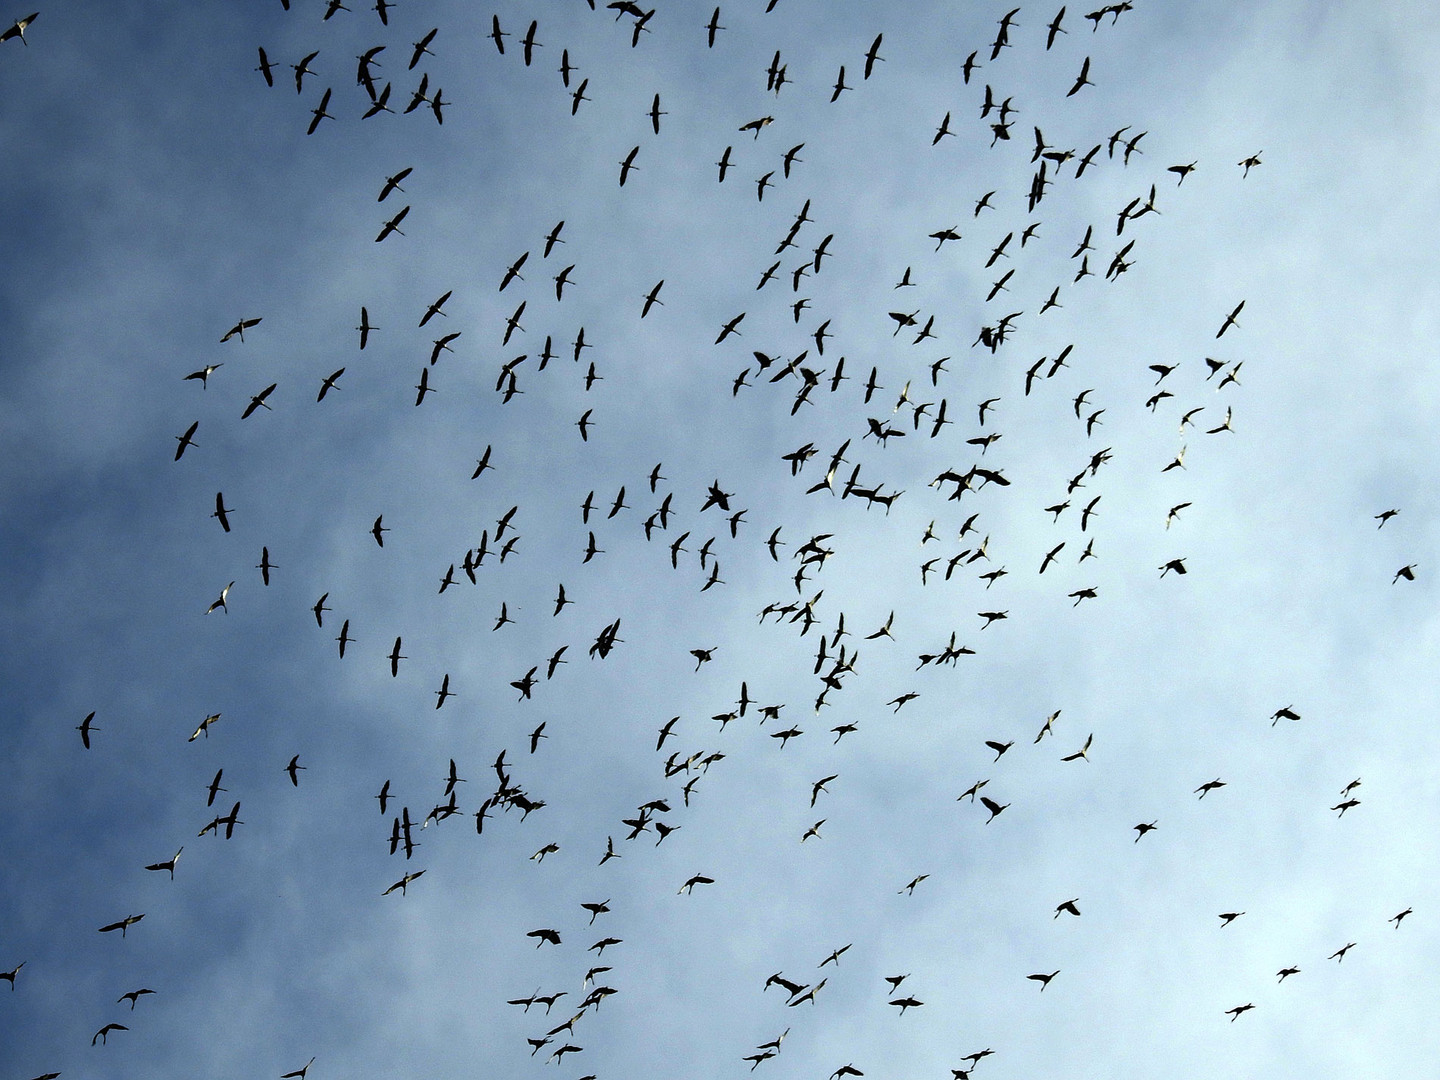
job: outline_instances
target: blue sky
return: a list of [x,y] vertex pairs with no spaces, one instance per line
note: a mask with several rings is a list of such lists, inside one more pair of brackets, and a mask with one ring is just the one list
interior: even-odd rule
[[[0,669],[6,870],[0,888],[0,990],[0,1074],[277,1076],[414,1075],[784,1075],[950,1076],[980,1050],[976,1077],[1189,1075],[1419,1074],[1436,1057],[1435,820],[1434,436],[1436,33],[1423,6],[1141,1],[1091,22],[1024,5],[989,58],[1008,5],[727,2],[708,48],[709,5],[659,4],[647,20],[579,0],[395,3],[387,13],[266,2],[235,6],[57,3],[0,48],[0,372]],[[375,76],[395,113],[369,117],[355,58],[377,45]],[[456,814],[424,827],[454,762]],[[501,752],[508,788],[542,807],[494,804]],[[240,802],[231,839],[196,833]],[[402,807],[418,847],[389,854]],[[1037,133],[1052,158],[1032,208]],[[774,973],[816,995],[791,1006]],[[1011,316],[1002,344],[971,344]],[[292,65],[317,50],[298,94]]]

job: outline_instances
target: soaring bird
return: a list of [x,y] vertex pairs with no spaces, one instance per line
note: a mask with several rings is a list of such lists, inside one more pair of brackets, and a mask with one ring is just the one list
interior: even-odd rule
[[412,873],[407,873],[398,881],[393,884],[382,893],[382,896],[391,894],[398,889],[404,896],[407,892],[408,884],[427,872],[423,869]]
[[410,210],[410,206],[406,205],[395,216],[384,223],[381,232],[377,235],[375,242],[379,243],[388,237],[392,232],[403,236],[404,234],[398,227]]
[[126,918],[99,928],[99,932],[104,933],[120,930],[122,934],[122,938],[126,936],[126,932],[129,926],[139,922],[146,916],[142,913],[126,917]]
[[638,168],[633,164],[640,148],[637,144],[620,163],[621,169],[619,179],[619,186],[623,187],[625,184],[631,171]]
[[874,65],[878,60],[883,62],[884,58],[878,55],[878,51],[883,38],[883,34],[878,34],[872,43],[865,56],[864,79],[868,80],[872,73]]
[[[144,867],[147,871],[168,871],[170,875],[170,879],[173,880],[174,876],[175,865],[183,851],[183,846],[168,860],[153,864],[149,864]],[[213,791],[210,798],[213,802]],[[217,772],[216,780],[218,781],[219,775]]]
[[223,589],[216,600],[211,604],[207,610],[207,614],[211,613],[218,608],[223,609],[228,615],[228,608],[227,601],[229,592],[235,583],[233,580]]
[[143,988],[128,992],[116,1000],[116,1004],[125,1001],[130,1001],[131,1012],[133,1011],[138,1000],[141,996],[152,995],[157,992],[147,988]]
[[313,134],[318,127],[321,120],[325,118],[335,118],[326,111],[332,92],[332,88],[327,88],[316,108],[312,109],[312,119],[307,130],[307,134]]
[[[0,34],[0,42],[17,37],[22,41],[22,45],[28,45],[25,35],[25,31],[38,16],[38,11],[18,20],[12,26]],[[263,61],[263,49],[262,51],[262,63]]]
[[1029,980],[1041,983],[1041,993],[1046,988],[1054,977],[1059,974],[1059,969],[1049,974],[1038,973],[1025,976]]

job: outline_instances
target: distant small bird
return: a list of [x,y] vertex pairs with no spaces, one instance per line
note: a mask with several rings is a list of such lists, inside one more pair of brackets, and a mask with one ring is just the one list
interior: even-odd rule
[[405,896],[409,884],[427,871],[421,870],[411,873],[407,873],[398,881],[385,890],[382,895],[389,895],[398,889]]
[[1226,785],[1224,781],[1217,778],[1209,782],[1204,783],[1193,792],[1198,794],[1201,801],[1210,792]]
[[218,608],[223,609],[228,615],[228,606],[227,601],[229,592],[235,583],[233,580],[221,592],[218,598],[211,604],[207,610],[207,614],[211,613]]
[[97,1040],[103,1045],[107,1045],[108,1041],[107,1037],[110,1032],[129,1030],[125,1025],[111,1022],[107,1024],[94,1034],[92,1038],[92,1047],[96,1044]]
[[38,16],[38,11],[18,20],[9,28],[0,34],[0,42],[16,37],[22,41],[22,45],[28,45],[25,35],[25,31]]

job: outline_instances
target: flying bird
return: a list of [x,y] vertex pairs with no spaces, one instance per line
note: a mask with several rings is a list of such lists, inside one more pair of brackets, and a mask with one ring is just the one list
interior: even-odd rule
[[22,41],[22,45],[28,45],[25,35],[25,31],[38,16],[38,11],[18,20],[10,27],[0,34],[0,42],[18,37]]
[[92,731],[99,731],[100,729],[93,727],[92,722],[97,712],[91,711],[75,729],[80,732],[83,746],[87,750],[91,748],[91,743],[90,736]]
[[871,76],[874,65],[878,61],[882,61],[886,58],[879,56],[878,51],[883,38],[883,34],[878,34],[872,43],[865,56],[864,79],[868,80]]

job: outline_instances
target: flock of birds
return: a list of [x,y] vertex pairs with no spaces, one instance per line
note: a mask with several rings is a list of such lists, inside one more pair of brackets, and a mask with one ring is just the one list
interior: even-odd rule
[[[978,598],[978,609],[945,637],[919,646],[914,671],[960,667],[1010,618],[1014,579],[1042,582],[1077,607],[1104,599],[1091,571],[1108,512],[1104,468],[1122,451],[1105,442],[1106,423],[1120,412],[1169,415],[1178,432],[1175,451],[1149,465],[1171,485],[1168,508],[1153,529],[1177,542],[1177,553],[1147,573],[1179,578],[1191,572],[1179,546],[1192,502],[1184,484],[1188,453],[1224,453],[1237,434],[1243,360],[1236,355],[1246,300],[1212,313],[1214,333],[1189,356],[1148,364],[1153,381],[1145,401],[1119,402],[1073,376],[1085,369],[1080,344],[1016,363],[1005,391],[974,401],[945,348],[1009,360],[1025,349],[1026,333],[1052,310],[1083,304],[1089,291],[1115,286],[1143,255],[1143,239],[1201,162],[1147,167],[1155,137],[1128,124],[1096,134],[1091,145],[1056,146],[1031,122],[1005,88],[1008,52],[1039,64],[1061,39],[1108,32],[1136,9],[1128,0],[1078,16],[1063,6],[1047,23],[1004,12],[994,36],[954,64],[969,122],[956,105],[924,136],[939,154],[948,140],[970,140],[1001,155],[1029,154],[1026,190],[992,190],[914,243],[915,259],[878,290],[886,298],[865,316],[889,329],[896,356],[847,371],[841,312],[812,310],[813,287],[846,247],[846,228],[805,199],[753,269],[751,300],[715,325],[711,349],[732,402],[797,425],[823,412],[830,443],[806,437],[773,467],[808,500],[823,501],[834,528],[808,535],[768,522],[724,480],[670,486],[663,462],[640,468],[612,496],[593,489],[573,511],[575,574],[611,550],[668,567],[701,595],[727,586],[725,566],[755,561],[778,575],[780,594],[757,613],[765,648],[804,650],[812,695],[800,702],[753,696],[748,678],[706,718],[671,717],[655,728],[653,774],[660,792],[609,824],[606,840],[589,855],[600,867],[676,840],[711,771],[736,756],[737,740],[763,738],[778,751],[809,734],[809,717],[825,726],[833,766],[809,785],[810,823],[795,842],[824,841],[825,811],[863,718],[847,693],[861,679],[860,654],[900,650],[905,622],[899,604],[880,624],[859,626],[826,595],[826,566],[845,549],[845,526],[859,515],[925,502],[929,525],[893,548],[918,540],[918,584]],[[496,408],[550,391],[545,379],[570,380],[588,393],[608,377],[605,342],[586,339],[585,327],[545,332],[533,314],[559,322],[572,286],[603,277],[604,267],[560,262],[577,226],[560,219],[493,274],[496,293],[513,295],[512,313],[490,328],[451,321],[451,288],[420,310],[383,312],[385,323],[414,318],[415,408],[446,391],[446,366],[476,331],[494,336],[488,352],[533,344],[493,367]],[[469,777],[453,757],[435,770],[436,796],[400,795],[386,778],[374,796],[375,837],[402,866],[375,891],[398,900],[433,883],[415,863],[423,830],[465,816],[482,836],[544,816],[548,796],[525,773],[552,736],[543,721]],[[582,902],[571,926],[558,921],[525,932],[536,948],[572,953],[576,977],[566,987],[506,999],[535,1030],[525,1037],[532,1058],[562,1065],[599,1036],[601,1007],[624,986],[624,939],[612,933],[610,899]],[[388,37],[390,2],[375,2],[377,43],[359,56],[352,105],[336,84],[317,92],[306,130],[423,110],[441,126],[450,105],[423,66],[447,41],[439,27],[408,43]],[[1032,493],[1007,477],[1003,418],[1058,393],[1084,450],[1033,509],[1044,536],[1035,559],[1025,543],[992,544],[987,519]],[[625,644],[623,617],[597,613],[587,633],[575,627],[578,590],[556,581],[550,618],[567,632],[552,651],[499,676],[521,714],[584,653],[599,662]],[[269,347],[265,317],[247,312],[217,335],[226,353],[185,376],[201,399],[225,394],[239,425],[303,405],[283,380],[250,392],[230,381],[234,353]],[[735,185],[732,170],[772,166],[752,180],[757,204],[780,198],[802,175],[806,145],[766,146],[775,116],[742,116],[714,161],[716,183]],[[318,640],[343,663],[380,665],[394,679],[411,663],[402,632],[362,623],[328,590],[309,607]],[[433,556],[436,593],[476,586],[510,560],[525,561],[527,506],[500,507],[474,546]],[[1000,732],[982,741],[986,772],[956,796],[997,828],[1014,799],[1003,793],[1006,766],[1064,736],[1059,708],[1031,736]],[[601,91],[536,20],[508,29],[491,18],[492,61],[529,65],[552,53],[572,116]],[[1134,196],[1066,241],[1045,235],[1044,208],[1094,170],[1133,177]],[[976,325],[943,327],[947,312],[902,298],[956,264],[980,282]],[[259,47],[257,72],[267,88],[314,94],[324,43],[291,63]],[[775,971],[758,990],[780,990],[785,1010],[816,1002],[851,945],[844,944],[804,976]],[[828,102],[859,93],[896,59],[881,33],[836,72]],[[240,594],[277,583],[286,568],[254,534],[259,562],[221,587],[204,613],[223,620]],[[381,211],[374,243],[397,244],[413,205],[391,209],[416,170],[408,166],[374,179]],[[665,104],[656,92],[643,112],[655,141],[621,148],[616,177],[623,188],[663,149]],[[199,838],[234,839],[245,797],[222,801],[223,765],[208,784]],[[631,423],[595,397],[568,434],[578,448]],[[662,15],[622,0],[605,6],[637,49]],[[887,1003],[901,1016],[924,1007],[922,980],[898,973],[885,979]],[[463,462],[480,492],[489,474],[524,466],[495,443]],[[1048,243],[1069,253],[1069,276],[1037,285],[1031,253]],[[173,448],[178,469],[207,452],[208,430],[187,416]],[[917,476],[893,461],[894,444],[933,443],[937,467]],[[438,666],[426,709],[480,694]],[[795,91],[780,49],[762,75],[777,112]],[[633,300],[635,321],[659,316],[671,297],[664,277]],[[698,671],[740,643],[718,640],[675,649]],[[793,338],[746,339],[762,307],[794,327]],[[735,1056],[752,1070],[780,1055],[789,1028]],[[355,298],[357,356],[385,329],[371,321],[371,298]],[[1075,733],[1058,759],[1084,769],[1097,742],[1095,732]],[[1065,97],[1076,96],[1102,78],[1100,56],[1083,55]],[[220,490],[208,515],[226,535],[246,519]],[[344,365],[311,378],[317,409],[343,387]],[[77,726],[82,749],[104,754],[103,728],[92,711]],[[182,846],[144,869],[183,886]],[[719,51],[726,30],[719,7],[694,31]],[[951,1076],[966,1080],[997,1048],[957,1055]],[[896,715],[924,694],[919,685],[895,686],[887,707]],[[126,1020],[156,990],[140,986],[115,1000]],[[1329,808],[1340,817],[1360,806],[1357,777]],[[382,512],[359,542],[385,549],[390,529]],[[137,911],[97,928],[123,938],[147,916]],[[1061,993],[1063,969],[1015,974]],[[319,21],[362,17],[337,0],[325,0]],[[106,1017],[91,1041],[100,1047],[130,1026]],[[1052,919],[1082,919],[1082,896],[1056,903]],[[681,895],[718,884],[699,871],[674,884]],[[1231,164],[1237,184],[1263,163],[1257,151]],[[209,741],[224,712],[207,714],[188,739]],[[386,56],[415,85],[404,89],[378,74]],[[517,607],[502,599],[490,632],[515,624]],[[308,768],[295,753],[281,770],[298,789]],[[0,975],[18,993],[29,975],[23,960]],[[1312,962],[1303,957],[1273,973],[1277,984],[1301,974]],[[1202,801],[1228,786],[1218,775],[1191,792]],[[1163,826],[1154,817],[1133,825],[1135,845]],[[553,839],[528,856],[538,864],[561,853]],[[0,35],[25,41],[34,13]],[[1248,1000],[1223,1011],[1232,1023],[1258,1005]],[[866,1075],[853,1061],[836,1068],[829,1079]],[[921,873],[896,891],[912,895],[930,875]],[[1301,721],[1290,703],[1267,719]],[[1406,563],[1393,581],[1415,581],[1416,563]],[[1338,964],[1357,943],[1350,940],[1327,957]],[[305,1079],[315,1058],[281,1077]],[[1222,927],[1246,915],[1235,910],[1217,913]],[[1375,515],[1382,529],[1400,510]]]

